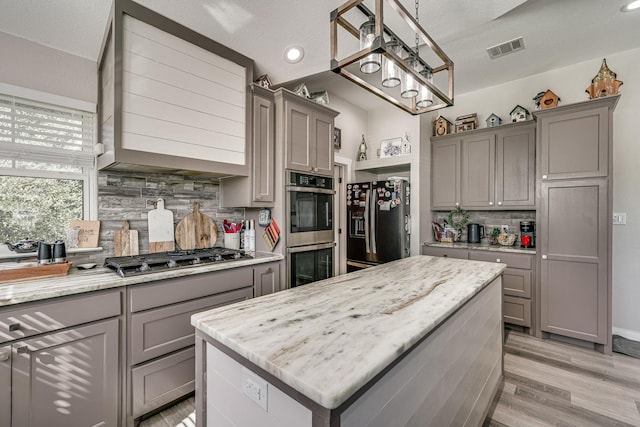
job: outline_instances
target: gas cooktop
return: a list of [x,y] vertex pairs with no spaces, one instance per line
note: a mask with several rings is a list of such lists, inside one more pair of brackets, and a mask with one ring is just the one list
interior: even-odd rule
[[248,258],[253,258],[253,256],[241,250],[230,249],[221,247],[154,253],[130,256],[113,257],[105,258],[104,266],[114,271],[121,277],[126,277],[169,270],[193,267],[208,264]]

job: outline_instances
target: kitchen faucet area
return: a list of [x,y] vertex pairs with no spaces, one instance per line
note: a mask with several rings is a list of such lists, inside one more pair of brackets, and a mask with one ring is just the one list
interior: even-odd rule
[[99,0],[91,2],[36,1],[3,3],[0,14],[0,244],[0,427],[245,427],[640,426],[640,295],[635,264],[638,257],[636,188],[639,181],[637,133],[640,2],[628,0],[489,0],[481,2],[416,0],[238,1]]

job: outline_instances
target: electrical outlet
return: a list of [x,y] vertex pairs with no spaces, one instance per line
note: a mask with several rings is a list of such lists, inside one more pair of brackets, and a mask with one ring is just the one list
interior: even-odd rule
[[243,367],[242,383],[243,393],[266,411],[267,411],[268,383],[266,381],[247,369]]
[[613,224],[616,225],[626,225],[626,213],[613,213]]

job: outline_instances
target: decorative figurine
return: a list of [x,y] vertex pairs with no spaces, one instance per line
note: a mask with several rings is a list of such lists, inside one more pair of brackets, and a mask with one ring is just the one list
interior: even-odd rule
[[402,141],[400,149],[400,154],[405,155],[410,154],[411,152],[411,143],[408,138],[408,134],[406,132],[405,135]]
[[363,161],[367,160],[367,146],[365,141],[364,134],[363,133],[361,142],[359,146],[358,153],[357,161]]
[[470,130],[473,130],[477,128],[477,116],[476,112],[471,114],[465,115],[457,117],[455,122],[456,126],[456,132],[462,132]]
[[492,113],[486,120],[486,126],[489,127],[499,126],[502,122],[502,119],[498,116],[496,114]]
[[436,136],[440,136],[445,135],[450,133],[452,129],[452,123],[450,122],[445,118],[441,116],[438,116],[434,122],[434,135]]
[[608,68],[605,58],[597,75],[592,80],[592,84],[585,90],[589,95],[589,99],[592,99],[617,94],[619,87],[624,83],[621,81],[616,79],[616,74]]
[[309,98],[310,97],[310,93],[305,83],[300,84],[294,88],[293,92],[296,94],[305,98]]
[[528,110],[523,107],[519,105],[516,105],[509,114],[510,114],[511,120],[513,123],[527,120],[529,115],[530,114]]
[[258,85],[265,88],[269,88],[272,84],[268,74],[264,74],[260,76],[254,82],[258,84]]
[[546,91],[540,92],[533,98],[535,104],[536,110],[538,110],[556,107],[561,100],[555,93],[548,89]]
[[328,105],[329,103],[329,96],[327,91],[326,90],[324,91],[320,91],[311,93],[309,97],[311,100],[318,104],[323,105]]

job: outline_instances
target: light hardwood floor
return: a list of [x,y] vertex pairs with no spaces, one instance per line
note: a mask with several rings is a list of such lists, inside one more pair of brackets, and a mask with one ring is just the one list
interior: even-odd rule
[[[485,427],[572,426],[579,427],[640,426],[640,359],[615,353],[609,357],[596,352],[571,345],[548,340],[542,341],[514,331],[509,331],[505,345],[505,380],[484,423]],[[142,422],[139,427],[195,427],[194,399],[190,398]]]

